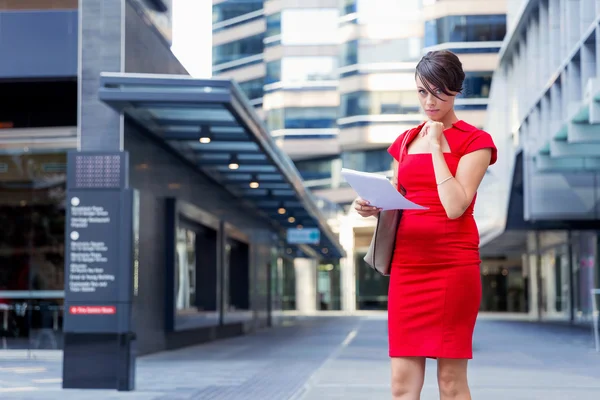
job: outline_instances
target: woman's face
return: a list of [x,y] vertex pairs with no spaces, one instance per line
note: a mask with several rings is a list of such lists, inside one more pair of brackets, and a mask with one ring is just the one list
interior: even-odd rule
[[428,82],[428,86],[432,89],[433,93],[428,92],[420,77],[417,74],[416,83],[419,100],[422,108],[430,120],[435,121],[441,121],[454,107],[455,92],[452,97],[445,94],[438,88]]

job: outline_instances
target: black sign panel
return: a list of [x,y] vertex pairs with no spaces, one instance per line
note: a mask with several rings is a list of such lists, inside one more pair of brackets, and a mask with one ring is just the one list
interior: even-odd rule
[[66,209],[65,300],[65,317],[64,332],[126,332],[130,330],[130,313],[132,297],[132,191],[127,188],[127,153],[122,152],[106,153],[84,152],[69,153]]
[[120,209],[122,194],[118,191],[70,191],[68,196],[66,257],[68,270],[65,288],[66,294],[69,301],[116,301],[118,296],[117,277],[119,266],[119,241],[121,222]]

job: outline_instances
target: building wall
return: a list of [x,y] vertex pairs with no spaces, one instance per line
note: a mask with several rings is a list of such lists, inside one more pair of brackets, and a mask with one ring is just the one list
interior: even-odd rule
[[126,2],[125,29],[125,72],[149,73],[180,74],[188,75],[188,73],[171,51],[169,42],[162,32],[153,25],[149,25],[145,20],[139,8],[134,7],[133,3]]
[[166,198],[173,197],[188,202],[213,215],[219,215],[252,238],[250,263],[251,289],[251,308],[257,317],[237,326],[239,331],[267,325],[267,266],[271,261],[271,235],[266,223],[241,206],[240,202],[218,185],[196,171],[169,151],[152,140],[138,126],[128,123],[126,127],[125,150],[129,152],[130,162],[130,186],[140,191],[140,251],[139,294],[134,303],[135,328],[138,333],[139,352],[143,354],[180,346],[208,339],[213,328],[199,328],[188,332],[174,333],[165,333],[165,307],[171,304],[165,295],[166,225]]

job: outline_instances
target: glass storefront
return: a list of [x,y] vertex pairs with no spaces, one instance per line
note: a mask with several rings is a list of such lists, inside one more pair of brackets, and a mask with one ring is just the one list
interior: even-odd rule
[[0,245],[0,307],[2,311],[2,349],[62,349],[62,329],[64,289],[64,233],[66,177],[66,151],[28,152],[10,152],[4,151],[0,153]]
[[357,301],[356,308],[359,310],[387,310],[389,277],[382,276],[371,268],[364,260],[365,253],[359,252],[355,255],[356,275],[356,294]]
[[530,253],[524,257],[524,264],[529,273],[528,285],[533,298],[529,299],[530,304],[529,311],[533,316],[541,313],[542,319],[551,320],[572,321],[576,323],[588,323],[592,321],[593,315],[593,298],[590,290],[600,287],[600,275],[598,261],[598,234],[593,231],[575,231],[571,232],[563,231],[544,231],[538,233],[539,252],[535,253],[534,234],[529,238]]
[[481,266],[482,300],[480,306],[480,311],[489,312],[502,312],[523,313],[527,312],[527,278],[520,259],[516,260],[498,261],[483,259]]

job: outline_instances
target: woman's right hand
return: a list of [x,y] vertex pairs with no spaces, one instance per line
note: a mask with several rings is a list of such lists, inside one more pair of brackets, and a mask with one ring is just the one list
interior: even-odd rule
[[363,217],[369,217],[378,215],[381,210],[381,209],[370,205],[369,202],[361,198],[358,198],[355,202],[355,209],[358,213],[360,215]]

